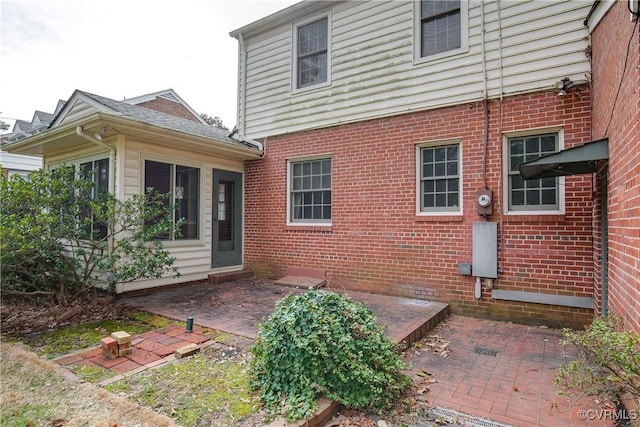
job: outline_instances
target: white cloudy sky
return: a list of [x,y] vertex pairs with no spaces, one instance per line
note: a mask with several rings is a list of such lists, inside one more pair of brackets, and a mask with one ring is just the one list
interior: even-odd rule
[[119,100],[171,88],[198,112],[220,117],[228,128],[235,126],[237,74],[237,41],[229,36],[229,32],[293,4],[297,0],[0,0],[0,119],[12,124],[13,119],[31,120],[35,109],[52,113],[59,99],[66,99],[77,89]]

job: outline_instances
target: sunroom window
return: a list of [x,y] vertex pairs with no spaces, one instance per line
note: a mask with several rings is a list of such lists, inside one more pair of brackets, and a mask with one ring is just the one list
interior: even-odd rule
[[184,220],[180,230],[180,236],[164,236],[164,239],[175,240],[198,239],[200,226],[200,172],[199,168],[149,160],[146,160],[144,176],[145,194],[151,189],[161,194],[170,194],[169,198],[165,200],[166,205],[175,204],[176,208],[174,222]]

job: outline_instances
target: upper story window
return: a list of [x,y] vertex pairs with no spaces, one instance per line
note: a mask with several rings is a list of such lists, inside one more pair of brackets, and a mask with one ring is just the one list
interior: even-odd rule
[[461,159],[459,142],[450,144],[421,146],[418,147],[418,171],[419,183],[418,187],[419,195],[419,212],[426,213],[461,213]]
[[154,161],[145,160],[144,181],[145,194],[150,187],[160,194],[171,194],[170,199],[166,200],[167,204],[175,203],[176,207],[174,221],[184,220],[181,229],[181,237],[165,236],[164,238],[171,240],[182,239],[198,239],[200,224],[200,172],[198,168]]
[[299,89],[329,82],[329,33],[328,16],[320,19],[300,25],[295,28],[295,81],[294,88]]
[[525,180],[519,175],[518,165],[526,161],[535,160],[541,156],[559,151],[561,134],[557,132],[508,137],[506,141],[506,151],[508,170],[508,211],[513,212],[544,211],[559,212],[561,208],[561,199],[560,182],[562,178],[554,177]]
[[416,22],[415,20],[416,59],[427,58],[432,59],[458,52],[468,47],[467,35],[468,31],[468,2],[457,0],[421,0],[416,8]]
[[331,158],[321,158],[317,159],[289,161],[289,223],[331,223],[332,207],[331,172]]
[[421,30],[422,36],[421,40],[422,56],[427,56],[459,48],[461,47],[461,15],[460,0],[423,0],[421,3]]

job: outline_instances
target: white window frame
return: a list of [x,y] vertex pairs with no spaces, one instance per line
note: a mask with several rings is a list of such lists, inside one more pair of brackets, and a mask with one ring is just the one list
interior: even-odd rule
[[[331,227],[333,219],[334,208],[333,175],[334,170],[333,165],[333,158],[331,154],[323,154],[321,155],[291,158],[287,159],[287,173],[286,190],[287,194],[286,201],[287,205],[286,214],[287,215],[286,222],[286,226],[303,226],[326,227]],[[291,198],[292,192],[292,165],[295,163],[312,161],[317,160],[324,160],[329,158],[332,162],[331,167],[331,178],[332,182],[331,191],[331,201],[332,199],[331,208],[331,221],[324,222],[318,221],[310,222],[292,221],[292,202]]]
[[557,127],[547,127],[521,130],[505,133],[503,135],[503,210],[504,214],[516,216],[519,215],[561,215],[565,213],[565,176],[558,177],[557,193],[558,199],[558,208],[547,210],[511,210],[511,196],[509,186],[510,159],[509,144],[509,139],[513,138],[555,133],[558,135],[558,153],[564,149],[564,128],[555,126]]
[[414,29],[414,64],[417,64],[434,61],[469,52],[469,1],[465,0],[461,0],[460,8],[461,30],[460,38],[461,46],[458,48],[435,54],[422,57],[421,1],[413,1]]
[[[91,155],[78,157],[53,163],[47,166],[47,171],[52,171],[63,165],[71,165],[74,169],[75,177],[79,177],[81,172],[81,165],[88,163],[93,163],[97,161],[106,160],[108,164],[108,172],[107,191],[111,194],[113,194],[114,173],[114,167],[110,153],[99,153]],[[92,198],[96,198],[95,187],[92,190]],[[98,182],[93,181],[95,185]]]
[[[416,184],[415,188],[416,200],[416,216],[462,216],[463,212],[463,158],[462,141],[459,137],[453,139],[449,139],[415,143],[415,156]],[[458,145],[458,177],[459,181],[458,185],[459,199],[458,209],[447,210],[443,209],[422,210],[422,188],[421,184],[422,178],[422,157],[421,153],[423,148],[431,148]]]
[[[321,13],[316,14],[303,20],[297,21],[292,24],[292,52],[291,87],[292,94],[311,91],[317,89],[326,87],[331,85],[331,56],[332,48],[331,25],[331,14],[330,9]],[[327,19],[327,81],[313,84],[303,87],[298,87],[298,29],[303,26],[325,18]]]
[[[205,165],[200,163],[192,162],[182,159],[171,158],[151,155],[141,155],[139,168],[140,190],[140,194],[145,194],[145,160],[169,164],[175,166],[177,165],[191,167],[199,169],[199,205],[198,210],[199,214],[198,235],[198,239],[177,239],[173,238],[162,241],[164,247],[176,247],[200,245],[205,244],[205,225],[210,222],[208,218],[205,214],[205,209],[207,204],[206,195],[206,172]],[[175,195],[174,191],[175,187],[175,176],[173,176],[172,185],[172,193]]]
[[51,171],[54,169],[63,165],[73,165],[77,175],[79,173],[81,165],[86,163],[98,161],[103,160],[107,160],[109,165],[109,169],[108,186],[109,192],[112,192],[114,180],[114,166],[109,153],[100,153],[91,155],[79,157],[74,157],[73,159],[69,159],[52,163],[47,166],[47,170]]

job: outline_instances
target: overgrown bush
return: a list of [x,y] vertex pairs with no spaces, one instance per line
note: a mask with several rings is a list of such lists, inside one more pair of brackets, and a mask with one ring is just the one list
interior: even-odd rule
[[180,221],[173,222],[174,206],[168,203],[165,195],[160,195],[152,191],[144,195],[135,195],[122,202],[106,191],[98,192],[90,176],[78,176],[72,166],[61,166],[50,172],[41,170],[32,172],[27,179],[15,174],[11,179],[0,177],[0,262],[2,266],[0,284],[3,295],[46,296],[54,303],[64,304],[68,299],[95,287],[117,282],[127,282],[142,278],[159,277],[164,274],[179,274],[173,266],[173,259],[157,237],[179,232]]
[[320,290],[314,290],[298,296],[290,295],[279,301],[269,319],[260,326],[257,338],[252,348],[251,369],[254,387],[261,390],[261,397],[270,418],[283,415],[290,421],[310,416],[315,410],[317,398],[321,395],[341,403],[347,407],[368,410],[380,410],[389,406],[412,382],[402,371],[406,368],[397,350],[397,345],[384,333],[384,329],[376,324],[376,319],[372,312],[361,304],[352,302],[347,296]]
[[563,345],[574,344],[579,350],[579,355],[577,359],[559,368],[554,382],[570,389],[577,389],[588,395],[600,396],[615,401],[619,395],[628,394],[640,396],[640,335],[623,330],[623,323],[621,319],[613,316],[605,316],[594,319],[590,326],[583,331],[565,331]]

